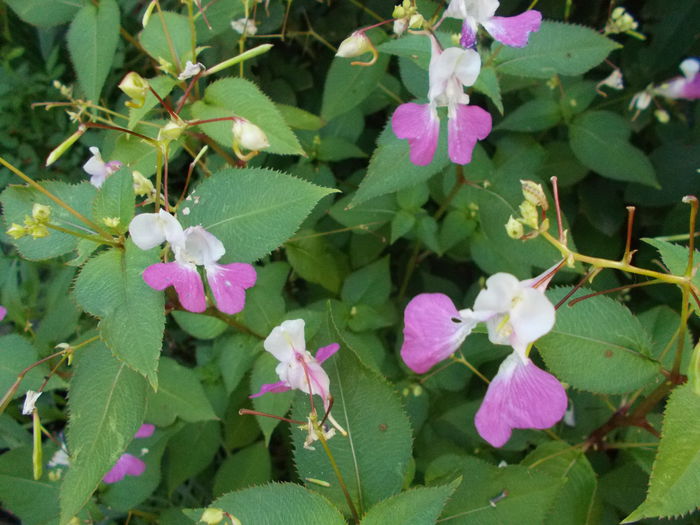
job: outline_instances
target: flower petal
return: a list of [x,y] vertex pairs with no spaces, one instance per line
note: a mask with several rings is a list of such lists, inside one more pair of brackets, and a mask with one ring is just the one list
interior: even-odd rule
[[464,48],[474,48],[476,45],[476,37],[477,33],[475,29],[465,20],[463,23],[461,32],[460,41],[460,45]]
[[176,258],[180,257],[185,262],[189,262],[198,265],[209,265],[213,264],[221,258],[225,253],[225,248],[220,240],[215,236],[200,226],[193,226],[188,228],[184,232],[184,249],[175,251]]
[[148,213],[140,214],[133,218],[129,226],[129,231],[132,240],[141,250],[149,250],[161,244],[166,240],[173,245],[179,245],[184,243],[184,232],[178,220],[172,215],[161,209],[158,213]]
[[105,483],[115,483],[122,480],[126,475],[135,476],[141,476],[145,471],[146,465],[142,460],[130,454],[124,453],[117,461],[110,471],[102,478]]
[[204,287],[200,276],[195,267],[191,265],[186,265],[176,262],[169,263],[157,263],[146,268],[143,273],[143,279],[150,287],[156,290],[163,290],[171,286],[175,288],[182,307],[191,312],[200,313],[206,309],[206,299],[204,291]]
[[459,104],[454,108],[456,109],[454,118],[449,118],[448,133],[448,150],[450,159],[457,164],[467,164],[471,162],[473,150],[476,144],[477,140],[483,140],[490,133],[492,125],[491,115],[480,107]]
[[2,321],[5,317],[7,313],[7,309],[5,307],[1,306],[0,307],[0,321]]
[[495,40],[505,45],[513,47],[523,47],[527,45],[530,32],[538,31],[540,27],[542,19],[541,13],[536,10],[528,10],[516,16],[510,17],[492,17],[482,22],[483,26]]
[[252,287],[256,281],[257,275],[253,266],[249,264],[241,263],[232,263],[225,265],[212,264],[205,267],[206,271],[207,279],[215,299],[217,307],[221,312],[231,315],[239,312],[243,310],[245,303],[245,290]]
[[295,350],[298,352],[304,352],[306,348],[305,344],[304,331],[305,323],[303,319],[285,321],[278,326],[274,328],[264,342],[264,348],[281,362],[291,362],[295,360],[294,356]]
[[147,438],[153,435],[156,427],[152,424],[142,424],[134,436],[134,438]]
[[332,343],[332,344],[319,348],[316,353],[315,358],[318,363],[321,364],[333,355],[339,350],[340,346],[338,343]]
[[555,321],[555,310],[552,304],[542,291],[531,288],[526,288],[521,291],[521,300],[517,301],[512,308],[510,312],[510,321],[513,331],[513,337],[522,345],[526,345],[533,342],[550,331],[554,325]]
[[457,310],[450,298],[443,294],[434,293],[430,294],[421,294],[413,298],[406,307],[404,314],[404,339],[400,354],[407,366],[417,373],[425,373],[436,364],[447,358],[458,350],[464,340],[478,321],[470,319],[464,319]]
[[522,358],[514,351],[502,363],[497,374],[489,385],[486,395],[475,417],[475,424],[480,436],[495,447],[502,447],[511,436],[512,429],[521,428],[545,429],[555,425],[564,415],[568,404],[566,393],[560,382],[552,375],[539,368],[526,358]]
[[249,398],[255,398],[271,392],[274,393],[284,392],[290,390],[290,387],[286,385],[286,383],[282,381],[277,382],[269,384],[263,384],[259,392],[255,394],[250,395]]
[[489,277],[486,281],[486,287],[480,291],[475,300],[474,307],[474,311],[488,311],[500,313],[506,313],[511,307],[512,299],[521,292],[521,284],[515,276],[504,272],[499,272]]
[[399,105],[392,117],[392,128],[396,136],[401,139],[408,139],[410,150],[410,159],[413,164],[420,165],[427,165],[431,163],[437,147],[440,129],[439,118],[434,108],[427,104],[422,105],[413,103],[407,103]]

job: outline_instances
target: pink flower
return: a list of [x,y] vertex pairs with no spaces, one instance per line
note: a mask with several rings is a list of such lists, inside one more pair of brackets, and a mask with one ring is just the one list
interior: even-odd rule
[[2,321],[5,317],[7,314],[7,310],[5,307],[1,306],[0,307],[0,321]]
[[654,89],[654,93],[667,98],[676,99],[685,99],[692,100],[700,98],[700,60],[693,58],[688,58],[679,65],[684,75],[675,77]]
[[89,149],[93,156],[83,165],[83,170],[91,176],[90,183],[95,187],[100,188],[108,177],[117,171],[122,167],[122,163],[119,161],[112,161],[106,162],[102,159],[99,148],[95,147],[90,147]]
[[408,140],[410,148],[410,160],[417,165],[428,165],[432,160],[437,147],[440,130],[440,119],[436,108],[446,106],[448,110],[448,152],[451,160],[459,165],[471,162],[472,152],[477,140],[482,140],[490,133],[492,121],[490,114],[481,108],[474,106],[468,106],[469,96],[464,93],[463,87],[473,85],[479,74],[481,63],[478,53],[471,49],[449,48],[443,51],[434,37],[430,36],[432,44],[432,54],[429,69],[429,104],[406,103],[399,106],[392,116],[392,129],[398,138]]
[[443,16],[463,19],[462,33],[460,43],[464,48],[470,48],[476,46],[476,37],[479,25],[482,25],[493,38],[502,44],[513,47],[524,47],[528,44],[529,33],[539,30],[541,24],[542,16],[540,12],[535,10],[529,10],[512,17],[498,17],[493,15],[499,6],[499,0],[451,0]]
[[143,275],[144,281],[151,287],[157,290],[163,290],[170,286],[174,287],[183,308],[191,312],[200,313],[207,308],[203,281],[196,267],[203,266],[218,309],[225,314],[234,314],[241,311],[245,304],[245,290],[253,286],[257,277],[253,265],[243,263],[217,264],[218,260],[225,254],[225,249],[220,240],[200,226],[193,226],[183,230],[176,218],[163,210],[156,214],[140,214],[133,219],[129,228],[132,240],[140,249],[148,250],[168,240],[174,254],[175,262],[153,264],[145,269]]
[[[146,465],[141,459],[131,454],[123,453],[115,464],[104,476],[102,480],[107,484],[115,483],[122,480],[126,475],[135,476],[141,476],[145,471]],[[151,436],[154,432],[155,426],[151,424],[143,424],[135,434],[134,438],[146,438]]]
[[250,396],[252,398],[271,392],[282,392],[295,389],[308,394],[318,395],[322,398],[325,410],[329,409],[331,397],[329,377],[320,365],[338,351],[340,345],[333,343],[317,350],[315,358],[306,350],[304,332],[305,322],[301,319],[284,321],[281,325],[274,328],[264,342],[264,348],[280,361],[275,370],[280,379],[279,383],[263,384],[259,392]]

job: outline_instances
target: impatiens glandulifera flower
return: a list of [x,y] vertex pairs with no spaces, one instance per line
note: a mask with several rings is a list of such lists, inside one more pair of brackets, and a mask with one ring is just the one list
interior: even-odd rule
[[254,266],[244,263],[216,264],[225,253],[225,249],[220,240],[200,226],[192,226],[184,230],[176,218],[161,209],[157,214],[140,214],[132,220],[129,229],[133,241],[141,249],[148,250],[166,241],[171,245],[175,258],[174,262],[153,264],[145,269],[143,273],[144,281],[151,287],[157,290],[163,290],[171,286],[175,288],[182,307],[191,312],[200,313],[206,310],[206,298],[202,279],[196,266],[204,266],[209,285],[219,310],[227,314],[236,314],[244,308],[245,300],[245,290],[253,286],[257,277]]
[[108,177],[117,171],[122,167],[122,163],[119,161],[112,161],[106,162],[102,159],[99,148],[95,147],[90,147],[89,149],[92,155],[83,166],[83,170],[91,176],[90,183],[97,188],[100,188]]
[[469,96],[464,93],[463,87],[473,85],[477,78],[481,67],[481,61],[477,52],[471,49],[449,48],[443,51],[435,38],[431,36],[432,52],[429,70],[429,81],[428,104],[405,103],[398,107],[392,117],[392,129],[399,139],[408,139],[410,150],[410,160],[417,165],[428,165],[432,160],[437,147],[440,130],[440,119],[436,108],[446,106],[448,114],[448,151],[451,161],[460,164],[466,164],[471,161],[473,148],[478,140],[482,140],[491,132],[492,120],[488,112],[477,106],[469,106]]
[[692,100],[700,98],[700,60],[693,58],[689,58],[680,63],[680,68],[684,75],[675,77],[654,89],[654,93],[667,98],[676,99],[685,99]]
[[7,310],[5,307],[1,306],[0,307],[0,321],[2,321],[5,317],[7,314]]
[[479,25],[483,26],[490,35],[497,41],[505,45],[513,47],[524,47],[528,44],[529,33],[539,30],[542,19],[541,12],[534,10],[528,10],[516,16],[508,17],[498,17],[493,15],[499,6],[499,0],[451,0],[445,12],[444,16],[463,20],[462,33],[460,43],[464,48],[470,48],[476,46],[476,37]]
[[274,328],[264,342],[264,348],[280,361],[275,370],[280,379],[279,383],[263,384],[259,392],[250,396],[254,398],[270,392],[282,392],[295,389],[311,395],[317,395],[322,398],[325,410],[329,410],[331,399],[329,377],[321,367],[322,363],[337,352],[339,345],[334,343],[318,349],[314,358],[306,349],[304,333],[305,322],[301,319],[284,321],[281,325]]
[[[122,480],[126,475],[135,476],[141,476],[145,471],[146,465],[141,459],[131,454],[123,453],[112,468],[103,477],[102,481],[108,484],[115,483]],[[133,438],[146,438],[151,436],[155,430],[155,426],[151,424],[143,424],[135,434]]]

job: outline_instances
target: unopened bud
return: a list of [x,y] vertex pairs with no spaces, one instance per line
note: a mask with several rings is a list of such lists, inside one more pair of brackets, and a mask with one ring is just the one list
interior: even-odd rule
[[528,180],[520,180],[521,183],[523,195],[526,200],[536,206],[542,207],[545,212],[548,208],[548,202],[544,191],[541,184]]
[[6,232],[8,235],[14,239],[19,239],[23,237],[28,234],[27,229],[23,226],[16,223],[12,223],[10,227]]
[[45,223],[49,221],[51,213],[51,207],[37,203],[34,203],[32,210],[32,216],[35,221],[39,223]]
[[132,175],[133,179],[133,185],[134,191],[136,195],[141,197],[146,196],[150,196],[155,190],[154,186],[150,180],[142,175],[139,171],[133,171]]
[[31,235],[34,239],[46,237],[49,235],[48,229],[46,227],[44,223],[37,222],[36,220],[26,215],[24,221],[26,234]]
[[106,226],[111,228],[115,228],[119,225],[120,221],[121,220],[117,217],[106,217],[102,219],[102,221]]
[[118,86],[131,100],[125,103],[128,107],[135,108],[139,108],[143,106],[149,87],[148,82],[136,72],[129,72],[122,80]]
[[537,229],[539,224],[537,207],[529,201],[525,200],[520,204],[519,209],[521,216],[522,222],[526,225],[531,227]]
[[372,51],[373,47],[371,42],[364,32],[355,31],[341,43],[335,56],[346,58],[351,58],[359,56]]
[[666,124],[670,121],[670,117],[669,113],[665,110],[661,109],[657,109],[654,113],[655,118],[661,123]]
[[648,108],[652,101],[652,96],[647,90],[636,93],[632,98],[629,107],[630,109],[634,108],[639,111],[643,111]]
[[85,133],[87,129],[84,125],[80,125],[77,131],[68,138],[53,150],[51,152],[47,158],[45,165],[47,167],[54,163],[57,160]]
[[401,36],[405,32],[408,27],[408,20],[405,18],[399,18],[393,21],[393,31],[397,36]]
[[171,119],[164,127],[160,129],[157,139],[160,142],[170,142],[178,139],[181,135],[187,125],[184,121],[177,122]]
[[156,5],[156,0],[151,0],[142,18],[142,25],[145,29],[149,21],[153,11]]
[[414,14],[409,18],[409,22],[408,24],[411,29],[418,29],[416,30],[422,29],[423,25],[425,21],[423,16],[420,14]]
[[222,509],[214,508],[208,508],[204,510],[204,511],[199,521],[207,524],[208,525],[216,525],[220,523],[224,518],[224,512]]
[[37,400],[41,396],[42,392],[38,392],[30,390],[28,390],[26,394],[25,399],[22,410],[22,415],[31,415],[35,409],[35,405]]
[[267,148],[270,144],[266,135],[260,127],[243,118],[239,118],[234,121],[232,128],[234,146],[238,146],[251,151],[258,151]]
[[513,239],[519,239],[523,237],[524,233],[524,228],[522,223],[516,219],[511,215],[508,221],[505,226],[508,236]]

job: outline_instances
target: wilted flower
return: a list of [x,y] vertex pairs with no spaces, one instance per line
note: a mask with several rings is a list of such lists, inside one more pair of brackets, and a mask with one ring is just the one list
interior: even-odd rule
[[622,72],[618,69],[614,69],[605,79],[598,83],[597,87],[599,88],[605,86],[616,90],[620,90],[624,89],[624,84]]
[[99,148],[95,147],[90,147],[89,149],[92,155],[83,166],[83,170],[91,176],[90,183],[95,187],[100,188],[108,177],[117,171],[122,167],[122,163],[119,161],[112,161],[106,162],[102,159]]
[[201,63],[193,63],[188,60],[183,71],[178,75],[178,80],[186,80],[199,74],[207,68]]
[[237,32],[243,35],[250,36],[254,36],[257,32],[257,27],[255,21],[251,19],[247,18],[243,18],[231,21],[231,27]]
[[175,288],[182,306],[188,311],[198,313],[206,310],[206,298],[202,279],[196,266],[204,266],[208,282],[219,310],[228,314],[235,314],[243,309],[245,302],[245,290],[253,286],[256,280],[256,272],[252,265],[244,263],[216,264],[225,253],[225,249],[220,240],[200,226],[192,226],[184,230],[176,218],[163,210],[156,214],[140,214],[133,219],[129,227],[132,240],[141,249],[148,250],[166,241],[171,245],[176,261],[168,263],[156,263],[146,268],[143,273],[144,281],[151,287],[157,290],[163,290],[170,286]]
[[36,392],[29,389],[26,394],[25,400],[23,405],[22,412],[23,415],[31,415],[35,409],[35,405],[37,400],[41,396],[42,392]]
[[[126,475],[135,476],[140,476],[145,472],[146,464],[139,458],[131,454],[125,453],[120,456],[115,465],[103,476],[102,481],[108,484],[115,483],[122,480]],[[155,426],[151,424],[143,424],[135,434],[133,438],[146,438],[151,436],[155,430]]]

